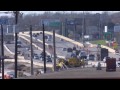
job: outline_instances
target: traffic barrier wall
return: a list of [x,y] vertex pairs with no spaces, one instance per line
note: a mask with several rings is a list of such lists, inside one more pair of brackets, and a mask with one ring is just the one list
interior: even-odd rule
[[[34,61],[33,64],[39,66],[43,67],[44,65],[45,64],[38,62],[40,61]],[[18,62],[31,63],[31,61],[29,60],[18,60]],[[14,62],[14,59],[5,59],[6,62],[10,61],[8,62]],[[52,64],[48,64],[47,62],[46,66],[51,68],[52,67],[54,66]]]
[[[83,47],[83,44],[82,44],[78,42],[68,38],[61,35],[55,33],[55,36],[65,40],[72,43],[77,45],[81,47]],[[46,34],[53,35],[53,33],[46,31],[45,32]],[[33,33],[39,33],[40,31],[33,31]],[[27,34],[30,32],[25,32]],[[41,32],[42,32],[43,31],[41,31]]]
[[[13,55],[14,55],[14,53],[10,51],[8,47],[4,44],[4,46],[9,53]],[[22,56],[18,56],[18,59],[24,59],[24,57]]]
[[[30,35],[20,33],[22,34],[19,34],[25,36],[30,37]],[[44,42],[39,39],[36,40],[43,44],[43,43]],[[46,43],[44,44],[48,47],[50,45]],[[35,39],[34,37],[33,39]]]

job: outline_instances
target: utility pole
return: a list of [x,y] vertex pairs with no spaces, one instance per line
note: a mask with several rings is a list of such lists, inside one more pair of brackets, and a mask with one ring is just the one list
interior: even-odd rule
[[85,30],[85,21],[84,10],[83,13],[83,24],[82,37],[82,41],[84,45],[84,36],[85,32],[84,34]]
[[76,24],[74,20],[74,39],[76,42]]
[[4,47],[3,42],[4,44],[3,37],[3,25],[1,25],[1,54],[2,66],[2,79],[4,79]]
[[46,58],[45,45],[45,35],[44,30],[45,32],[44,26],[44,22],[43,24],[43,51],[44,63],[44,73],[46,73]]
[[56,50],[55,37],[55,30],[53,30],[53,41],[54,53],[54,71],[56,71]]
[[[17,31],[15,31],[15,78],[17,78],[17,60],[18,52],[17,54],[18,50],[17,47],[18,35]],[[19,11],[14,11],[15,17],[15,25],[17,25],[18,19]]]
[[32,40],[32,25],[30,25],[30,42],[31,54],[31,75],[34,75],[33,68],[33,53]]

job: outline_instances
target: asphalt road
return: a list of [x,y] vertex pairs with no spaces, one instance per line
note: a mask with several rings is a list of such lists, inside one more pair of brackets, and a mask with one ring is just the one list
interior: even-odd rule
[[[71,48],[75,45],[71,43],[66,41],[62,41],[58,38],[56,38],[56,51],[57,55],[64,56],[68,55],[67,54],[67,51],[63,51],[62,49],[64,48],[68,48],[71,47]],[[42,48],[43,47],[42,43],[38,42],[37,39],[40,39],[42,42],[42,36],[41,35],[39,36],[34,39],[33,38],[33,42],[37,45]],[[54,46],[53,45],[53,40],[51,38],[51,41],[49,41],[45,40],[47,44]],[[49,53],[50,51],[48,47],[47,46],[46,49]],[[24,36],[25,38],[30,39],[30,37]]]

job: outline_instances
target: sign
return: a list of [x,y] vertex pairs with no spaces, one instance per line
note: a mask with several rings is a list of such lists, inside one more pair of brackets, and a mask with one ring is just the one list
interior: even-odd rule
[[67,25],[75,25],[75,21],[73,20],[67,20]]
[[114,32],[120,32],[120,26],[114,26]]
[[55,27],[59,27],[61,24],[60,20],[54,19],[46,19],[42,20],[42,23],[44,23],[44,26]]
[[105,26],[105,32],[107,32],[107,26]]
[[[13,41],[14,39],[14,35],[12,34],[5,34],[3,38],[5,42],[6,41]],[[0,40],[1,40],[1,34],[0,36]],[[0,43],[1,43],[2,42],[0,42]]]
[[8,19],[2,18],[0,18],[0,24],[7,25],[8,23]]

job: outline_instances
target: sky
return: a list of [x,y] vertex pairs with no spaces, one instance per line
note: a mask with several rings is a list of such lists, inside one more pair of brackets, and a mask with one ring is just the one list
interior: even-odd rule
[[[41,14],[45,12],[46,11],[19,11],[25,14],[24,15],[28,14],[32,14],[36,13],[37,14]],[[1,12],[7,12],[5,11],[0,11],[0,16],[10,16],[10,17],[14,15],[11,14],[5,14]],[[88,11],[86,12],[95,13],[102,13],[104,11]],[[63,13],[64,11],[50,11],[51,12],[55,13],[53,12],[59,12]],[[74,12],[79,13],[84,11],[72,11]],[[120,11],[108,11],[111,12],[120,12]],[[64,12],[69,13],[71,12],[71,11],[66,11]],[[10,11],[9,10],[9,12],[10,12]]]

